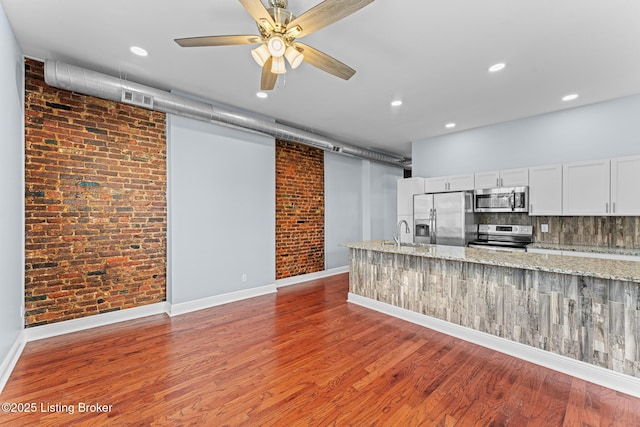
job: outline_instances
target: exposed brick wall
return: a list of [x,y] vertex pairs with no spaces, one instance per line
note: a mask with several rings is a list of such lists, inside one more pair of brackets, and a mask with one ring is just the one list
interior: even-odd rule
[[324,270],[325,259],[324,246],[324,154],[322,150],[296,143],[281,141],[276,141],[276,278],[279,279]]
[[43,63],[26,60],[25,125],[26,153],[25,175],[26,245],[25,299],[26,303],[26,326],[45,324],[159,302],[166,299],[166,157],[165,114],[86,96],[50,87],[43,80]]

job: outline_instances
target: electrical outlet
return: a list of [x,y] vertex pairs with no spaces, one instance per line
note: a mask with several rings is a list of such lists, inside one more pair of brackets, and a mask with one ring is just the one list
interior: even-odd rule
[[541,231],[542,233],[546,233],[549,232],[548,224],[541,224]]
[[243,281],[241,282],[246,282],[247,280],[247,274],[242,274],[241,280]]
[[25,309],[23,305],[21,305],[20,308],[20,319],[23,320],[25,315]]

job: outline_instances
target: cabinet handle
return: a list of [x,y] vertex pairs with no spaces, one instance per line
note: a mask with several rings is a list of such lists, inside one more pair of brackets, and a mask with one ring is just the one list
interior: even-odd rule
[[615,213],[616,209],[616,206],[614,201],[612,204],[612,213]]
[[606,207],[606,213],[609,213],[609,203],[607,202],[605,203]]
[[533,213],[533,206],[531,203],[530,206],[529,213]]

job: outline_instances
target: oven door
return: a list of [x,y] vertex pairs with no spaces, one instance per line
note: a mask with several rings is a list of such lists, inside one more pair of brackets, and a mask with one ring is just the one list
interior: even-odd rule
[[483,189],[478,189],[474,191],[474,212],[528,212],[528,187],[524,187],[506,187]]

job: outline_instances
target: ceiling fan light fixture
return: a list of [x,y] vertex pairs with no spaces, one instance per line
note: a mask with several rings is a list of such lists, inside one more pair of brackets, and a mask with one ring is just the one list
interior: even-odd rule
[[264,66],[264,65],[271,55],[268,48],[266,44],[262,44],[257,48],[252,50],[251,52],[252,56],[259,66]]
[[286,45],[284,39],[277,35],[270,37],[268,44],[268,49],[270,53],[274,58],[278,57],[282,57],[285,53],[286,49]]
[[285,52],[285,57],[288,61],[291,66],[292,69],[296,69],[303,61],[304,57],[304,55],[298,51],[298,50],[291,46],[288,46]]
[[285,61],[283,57],[279,56],[280,57],[273,57],[272,60],[272,65],[271,72],[274,74],[282,74],[286,73]]

